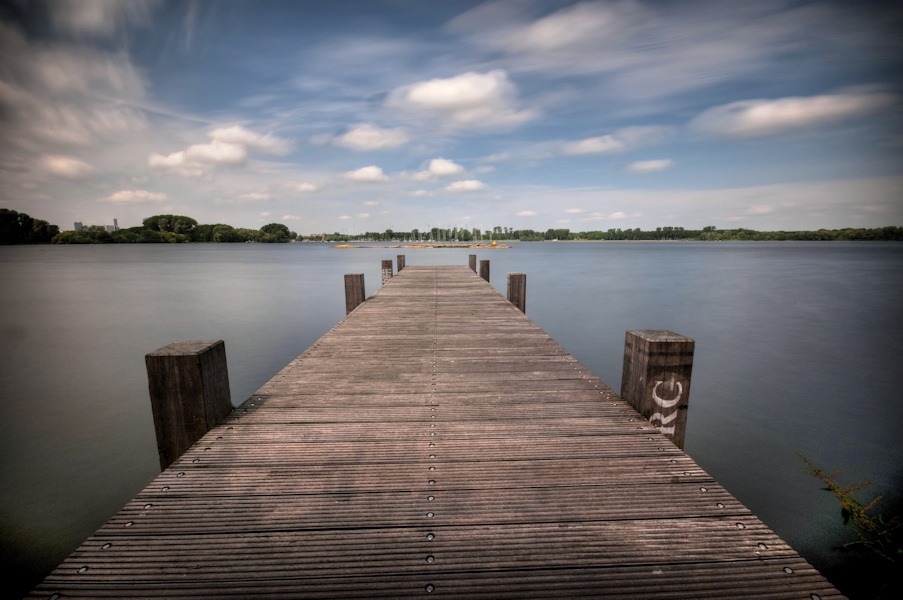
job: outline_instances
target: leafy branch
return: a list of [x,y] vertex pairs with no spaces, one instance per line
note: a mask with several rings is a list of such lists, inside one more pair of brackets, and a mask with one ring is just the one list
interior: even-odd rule
[[872,482],[842,485],[837,479],[839,471],[829,473],[817,467],[801,453],[797,452],[798,456],[806,463],[809,473],[827,485],[822,489],[829,492],[837,498],[841,506],[841,514],[845,526],[851,524],[857,535],[858,540],[841,545],[841,549],[865,549],[874,555],[892,563],[898,562],[903,556],[903,540],[900,535],[903,531],[903,522],[898,515],[887,518],[882,514],[874,514],[874,510],[883,497],[879,495],[865,505],[856,498],[855,494],[872,485]]

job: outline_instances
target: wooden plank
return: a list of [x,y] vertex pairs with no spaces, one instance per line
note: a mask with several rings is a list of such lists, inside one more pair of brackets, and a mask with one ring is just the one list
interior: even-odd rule
[[399,598],[428,595],[461,598],[784,598],[841,597],[833,587],[691,459],[470,268],[405,266],[370,298],[267,383],[172,464],[54,571],[29,597],[104,598]]

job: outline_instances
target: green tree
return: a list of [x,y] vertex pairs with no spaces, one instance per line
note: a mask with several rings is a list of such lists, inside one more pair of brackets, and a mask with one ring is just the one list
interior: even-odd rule
[[144,219],[143,223],[146,228],[155,231],[189,235],[190,236],[197,225],[197,220],[186,216],[165,214],[167,215],[157,215]]
[[26,214],[0,207],[0,244],[34,244],[51,243],[53,239],[59,232],[58,226],[50,224],[46,221],[33,218]]
[[266,243],[284,243],[296,238],[298,235],[288,229],[286,225],[278,223],[271,223],[261,227],[259,241]]

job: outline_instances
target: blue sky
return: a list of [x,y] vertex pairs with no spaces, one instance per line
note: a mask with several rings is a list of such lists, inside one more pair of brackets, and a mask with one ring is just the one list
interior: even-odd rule
[[0,205],[72,229],[72,223],[138,225],[144,217],[161,213],[185,214],[203,222],[254,228],[278,221],[301,233],[406,230],[430,226],[599,229],[670,226],[782,230],[903,225],[903,35],[903,4],[888,2],[411,2],[3,2],[0,20]]

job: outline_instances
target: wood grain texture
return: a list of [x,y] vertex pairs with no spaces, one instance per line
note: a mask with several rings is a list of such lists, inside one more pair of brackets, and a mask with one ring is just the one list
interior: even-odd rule
[[374,295],[275,376],[160,475],[54,571],[30,596],[34,598],[195,598],[625,598],[839,598],[837,590],[668,439],[470,268],[406,266]]
[[169,466],[202,436],[219,423],[233,410],[231,399],[224,341],[187,341],[173,343],[147,354],[145,360],[160,463],[163,469]]
[[525,312],[526,294],[526,273],[508,273],[507,282],[507,299],[522,312]]
[[684,446],[689,395],[695,346],[693,339],[665,330],[630,330],[626,331],[621,393],[622,398],[654,424],[680,448]]
[[365,300],[366,296],[364,284],[364,273],[357,273],[355,274],[344,274],[346,314],[350,314],[353,310]]

